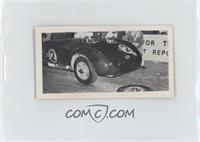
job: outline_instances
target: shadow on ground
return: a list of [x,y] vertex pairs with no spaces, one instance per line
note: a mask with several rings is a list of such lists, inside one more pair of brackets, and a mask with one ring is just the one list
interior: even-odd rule
[[65,93],[86,92],[116,92],[117,89],[122,86],[132,84],[137,84],[147,86],[154,90],[155,91],[167,91],[168,89],[168,63],[146,61],[145,64],[146,68],[144,69],[139,69],[135,71],[115,78],[99,77],[98,78],[94,85],[89,86],[85,86],[81,84],[76,80],[73,72],[64,71],[64,70],[55,69],[47,67],[43,67],[43,92],[46,93]]

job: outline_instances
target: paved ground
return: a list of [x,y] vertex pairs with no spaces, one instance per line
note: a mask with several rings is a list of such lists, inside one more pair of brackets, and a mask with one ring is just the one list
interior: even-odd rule
[[137,84],[144,85],[149,87],[155,91],[163,91],[168,90],[168,63],[163,63],[147,61],[145,63],[146,69],[139,69],[135,71],[115,78],[99,77],[98,78],[94,85],[90,86],[86,86],[82,85],[76,80],[73,72],[69,72],[62,70],[55,69],[46,67],[43,67],[43,89],[44,93],[60,93],[81,92],[114,92],[120,87],[126,85],[133,84]]

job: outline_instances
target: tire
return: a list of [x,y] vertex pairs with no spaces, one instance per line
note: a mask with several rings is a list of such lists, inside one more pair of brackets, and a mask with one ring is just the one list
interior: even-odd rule
[[93,84],[96,80],[97,78],[97,74],[94,67],[91,62],[86,58],[88,57],[81,56],[77,58],[74,63],[74,73],[77,80],[84,85],[89,85]]
[[148,87],[143,85],[132,84],[130,85],[123,86],[117,89],[117,92],[143,92],[154,91],[152,89]]

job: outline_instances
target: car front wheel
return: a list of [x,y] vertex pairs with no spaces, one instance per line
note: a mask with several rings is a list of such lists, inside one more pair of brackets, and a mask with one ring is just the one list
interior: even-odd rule
[[74,63],[74,71],[76,79],[81,83],[85,85],[89,85],[93,84],[96,80],[97,79],[97,75],[94,67],[90,61],[85,57],[83,56],[81,56],[77,58]]

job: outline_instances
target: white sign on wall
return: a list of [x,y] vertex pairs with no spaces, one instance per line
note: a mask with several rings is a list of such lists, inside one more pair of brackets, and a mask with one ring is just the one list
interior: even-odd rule
[[144,55],[143,53],[144,60],[154,61],[163,62],[168,62],[168,54],[169,56],[168,50],[168,46],[167,35],[144,35],[144,42],[143,47]]

